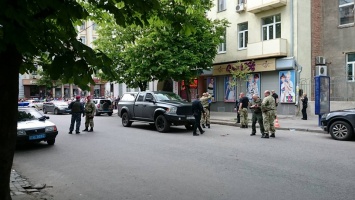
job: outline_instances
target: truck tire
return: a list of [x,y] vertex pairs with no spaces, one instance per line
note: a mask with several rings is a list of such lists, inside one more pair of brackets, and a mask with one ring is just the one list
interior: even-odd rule
[[155,123],[157,131],[162,132],[166,132],[170,129],[170,125],[169,123],[164,116],[165,115],[160,115],[156,118]]
[[127,112],[124,112],[122,115],[122,125],[125,127],[130,127],[132,123],[132,121],[130,121],[129,116]]

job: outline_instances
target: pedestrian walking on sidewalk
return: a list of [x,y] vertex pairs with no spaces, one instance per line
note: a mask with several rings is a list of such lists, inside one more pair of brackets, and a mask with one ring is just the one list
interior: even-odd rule
[[195,123],[193,127],[193,136],[199,136],[196,131],[197,131],[197,127],[202,135],[205,131],[203,131],[203,130],[200,123],[201,117],[201,113],[205,114],[205,112],[201,103],[199,99],[199,95],[197,93],[196,98],[197,99],[193,101],[192,106],[192,112],[195,119]]
[[75,131],[76,129],[76,134],[79,134],[80,132],[81,119],[81,115],[84,111],[84,109],[83,105],[80,101],[81,96],[76,96],[76,101],[71,102],[68,107],[70,110],[71,108],[71,122],[69,130],[69,134],[73,134],[72,133],[74,129],[74,125],[76,122]]
[[302,120],[307,120],[307,114],[308,100],[307,95],[308,94],[304,93],[301,99],[302,103],[302,113],[303,117]]
[[[85,129],[82,131],[93,132],[94,123],[93,118],[94,120],[94,116],[96,109],[95,104],[91,101],[91,97],[89,96],[87,96],[87,100],[85,104],[85,113],[82,115],[85,116]],[[88,129],[89,127],[90,125],[90,129]]]
[[244,93],[240,93],[240,95],[239,110],[238,112],[240,113],[241,123],[241,128],[248,128],[248,112],[249,100],[245,95]]
[[210,128],[210,115],[209,106],[209,102],[212,98],[212,94],[211,96],[208,92],[204,93],[203,92],[202,98],[201,96],[200,101],[203,107],[203,109],[205,113],[202,117],[201,124],[202,127],[205,128],[205,123],[208,128]]
[[262,136],[262,138],[269,138],[269,133],[271,134],[270,137],[275,137],[275,129],[274,125],[275,115],[275,102],[274,98],[270,95],[270,91],[268,90],[267,89],[264,93],[265,98],[263,100],[261,106],[262,113],[263,119],[264,129],[264,133]]
[[258,122],[260,127],[260,131],[263,136],[264,132],[264,129],[262,113],[261,109],[261,105],[262,101],[259,97],[258,95],[254,94],[252,97],[253,100],[252,101],[249,108],[251,109],[252,113],[252,131],[251,136],[254,136],[256,133],[256,122]]

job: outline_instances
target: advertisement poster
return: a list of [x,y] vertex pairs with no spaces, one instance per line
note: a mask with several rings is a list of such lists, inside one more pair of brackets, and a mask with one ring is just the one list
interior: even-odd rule
[[248,74],[247,77],[247,87],[246,96],[250,99],[248,100],[252,100],[252,96],[255,94],[257,94],[260,98],[260,73],[254,73],[252,74]]
[[295,72],[294,70],[290,70],[288,71],[280,71],[279,74],[280,89],[280,93],[279,98],[280,96],[279,102],[282,103],[295,103],[295,84],[294,86],[295,80]]
[[216,90],[216,85],[215,78],[213,77],[208,77],[207,80],[207,92],[212,95],[212,102],[215,102],[216,100],[216,93],[215,88]]
[[234,78],[231,76],[225,76],[224,81],[224,98],[224,102],[235,102],[236,100],[236,86]]

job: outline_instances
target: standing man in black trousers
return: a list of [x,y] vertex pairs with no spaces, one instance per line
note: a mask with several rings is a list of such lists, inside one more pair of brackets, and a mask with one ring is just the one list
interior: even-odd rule
[[236,121],[237,124],[240,123],[240,117],[239,110],[240,96],[239,96],[236,101],[234,109],[237,113],[237,123]]
[[192,106],[192,112],[195,119],[195,123],[193,129],[193,136],[198,136],[200,135],[196,133],[197,129],[197,127],[202,135],[204,132],[200,124],[201,118],[201,113],[205,114],[205,112],[201,103],[199,99],[199,95],[197,93],[196,98],[197,99],[193,101]]
[[302,105],[302,112],[303,116],[302,120],[307,120],[307,112],[306,110],[308,106],[308,100],[307,95],[308,94],[304,93],[302,99],[301,97]]

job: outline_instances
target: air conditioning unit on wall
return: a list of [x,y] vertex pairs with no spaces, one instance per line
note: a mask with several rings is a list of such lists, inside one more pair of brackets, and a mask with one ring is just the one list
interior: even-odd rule
[[236,7],[236,11],[239,13],[245,10],[245,8],[244,3],[239,3]]
[[315,71],[316,69],[315,74],[317,76],[327,76],[327,66],[323,65],[318,65],[320,66],[316,66]]
[[325,65],[326,63],[326,59],[322,56],[317,56],[315,60],[315,64],[318,65]]

